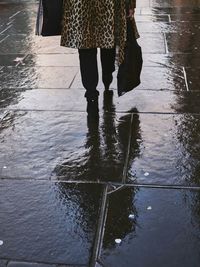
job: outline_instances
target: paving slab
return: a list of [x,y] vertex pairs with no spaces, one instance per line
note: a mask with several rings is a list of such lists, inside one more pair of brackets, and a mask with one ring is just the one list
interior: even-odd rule
[[[128,149],[128,141],[131,117],[127,114],[110,114],[106,112],[100,116],[100,121],[87,121],[86,113],[64,113],[54,112],[10,112],[5,116],[1,123],[1,129],[2,151],[6,151],[6,154],[2,153],[0,158],[1,166],[1,177],[17,178],[54,179],[93,181],[111,181],[120,182],[123,174],[125,161]],[[186,114],[184,115],[165,115],[135,114],[132,119],[133,123],[128,169],[127,182],[131,183],[150,184],[158,184],[167,185],[171,184],[192,185],[199,185],[199,164],[200,160],[198,151],[199,147],[199,131],[200,119],[199,115]]]
[[[28,90],[19,92],[18,90],[5,89],[0,92],[4,100],[0,101],[0,107],[15,110],[31,110],[72,111],[78,112],[76,111],[86,112],[86,101],[84,97],[85,90],[71,89],[67,90],[61,89],[44,89]],[[111,103],[110,108],[112,112],[113,107],[116,112],[129,112],[132,108],[136,108],[139,112],[173,113],[200,112],[200,107],[195,105],[200,100],[200,93],[191,94],[190,98],[187,97],[188,93],[182,94],[167,91],[147,90],[136,90],[125,95],[119,98],[115,89],[115,94],[113,98],[109,98]],[[104,90],[100,90],[99,109],[104,112],[104,100],[107,101],[102,92]],[[193,98],[195,102],[192,102]]]
[[12,261],[10,262],[9,262],[7,267],[57,267],[56,265],[48,264],[38,263],[34,263],[20,262]]
[[77,53],[79,52],[75,49],[71,49],[71,54],[36,54],[28,55],[25,59],[23,63],[27,66],[33,66],[31,67],[38,66],[46,67],[53,66],[51,67],[64,66],[69,66],[67,67],[74,66],[79,67],[79,59]]
[[200,185],[200,157],[198,152],[200,144],[200,116],[198,115],[187,114],[181,115],[160,115],[140,114],[138,119],[139,121],[139,127],[136,132],[135,129],[132,134],[132,140],[129,158],[129,166],[127,178],[127,182],[133,183],[144,184],[171,185],[180,185],[193,186]]
[[[177,54],[172,53],[168,54],[146,54],[143,58],[143,67],[144,65],[142,72],[143,77],[144,77],[140,86],[143,86],[143,82],[145,82],[148,77],[145,77],[144,75],[146,67],[164,67],[166,72],[163,78],[162,79],[166,80],[165,78],[167,74],[167,80],[172,80],[173,75],[176,80],[176,83],[180,84],[180,79],[179,81],[178,77],[182,77],[183,73],[184,72],[180,70],[184,67],[186,68],[190,68],[193,66],[194,69],[198,69],[198,67],[200,64],[200,56],[195,54],[190,53],[182,54]],[[167,86],[168,88],[172,88],[171,87],[172,82],[170,84],[168,81]],[[181,83],[180,90],[183,85]]]
[[141,46],[142,48],[142,52],[145,53],[153,53],[160,54],[166,53],[166,49],[164,35],[161,33],[143,33],[138,40],[138,42]]
[[[165,67],[170,68],[171,66],[170,59],[170,55],[168,54],[158,54],[146,53],[144,57],[143,55],[143,64],[142,75],[143,75],[145,67]],[[143,84],[143,81],[142,82]]]
[[[103,266],[117,267],[126,266],[146,267],[161,266],[166,267],[170,266],[173,267],[180,266],[187,267],[189,266],[198,267],[200,260],[200,252],[199,209],[199,191],[175,190],[143,189],[126,188],[126,189],[116,192],[109,196],[109,205],[104,237],[103,244],[102,254],[100,258]],[[116,243],[115,239],[119,239],[119,244]],[[134,216],[134,219],[128,217],[130,215]]]
[[22,54],[16,54],[8,55],[4,55],[0,54],[0,65],[3,66],[15,66],[21,62],[26,55]]
[[190,91],[184,92],[180,94],[177,94],[176,103],[172,104],[171,107],[172,109],[176,110],[177,113],[194,113],[199,114],[200,112],[199,104],[200,100],[200,88],[198,87],[199,88],[198,91]]
[[70,156],[66,158],[59,164],[55,168],[52,174],[52,179],[69,180],[91,180],[99,182],[103,181],[106,182],[120,182],[122,181],[126,165],[126,160],[128,152],[128,147],[130,128],[132,128],[131,121],[131,114],[126,114],[114,116],[113,115],[104,113],[102,118],[98,124],[96,121],[88,119],[87,123],[88,129],[87,139],[85,142],[85,149],[76,149],[77,152],[71,151]]
[[[1,180],[1,207],[0,209],[3,216],[0,217],[1,224],[0,235],[4,243],[1,247],[1,257],[8,258],[13,261],[17,261],[40,262],[56,264],[88,265],[96,229],[97,222],[102,189],[100,185],[93,185],[89,184],[85,185],[51,183],[45,182],[23,181],[15,181]],[[14,265],[10,262],[10,267]]]
[[197,91],[195,90],[200,91],[199,79],[200,67],[199,67],[200,65],[198,65],[194,68],[186,68],[187,77],[188,81],[189,90],[195,91]]
[[150,0],[150,6],[157,7],[190,7],[195,6],[193,7],[199,6],[200,2],[199,0],[179,0],[181,1],[173,0],[164,0],[166,1],[160,0]]
[[[8,19],[21,9],[22,9],[24,5],[23,4],[19,6],[20,5],[11,5],[10,3],[11,1],[9,0],[9,2],[3,1],[2,0],[0,4],[1,6],[1,20],[3,21],[5,19],[7,20]],[[3,2],[5,3],[2,3]]]
[[[0,38],[1,45],[0,48],[0,54],[25,54],[31,51],[34,43],[34,38],[28,35],[24,34],[9,35],[5,33],[6,34],[1,34]],[[2,42],[1,40],[2,38],[3,40]]]
[[[179,67],[172,63],[170,63],[170,59],[166,57],[161,59],[157,54],[156,56],[148,57],[148,60],[144,60],[145,63],[152,66],[144,66],[142,70],[141,77],[141,84],[136,89],[155,89],[162,90],[160,89],[177,90],[186,90],[186,87],[184,75],[183,68]],[[72,83],[71,88],[83,88],[80,71]],[[117,88],[117,70],[113,75],[113,81],[110,86],[110,88]],[[98,88],[104,88],[101,78],[101,72],[99,78]]]
[[[104,102],[108,100],[111,103],[110,108],[111,112],[114,108],[114,112],[128,112],[133,108],[137,108],[138,112],[147,113],[195,113],[200,114],[200,108],[199,104],[200,98],[200,90],[196,91],[184,91],[180,92],[164,90],[134,90],[119,98],[115,89],[114,92],[114,96],[109,99],[103,96],[103,90],[99,89],[100,94],[99,105],[100,111],[104,111]],[[5,108],[13,110],[36,110],[41,111],[41,110],[73,111],[77,112],[78,111],[85,112],[87,103],[84,97],[85,90],[75,89],[40,89],[30,90],[8,89],[0,89],[0,95],[2,99],[0,102],[0,108]]]
[[7,260],[1,260],[0,258],[0,266],[2,267],[6,267],[7,265]]
[[9,0],[9,2],[8,2],[5,0],[0,4],[4,5],[5,3],[6,7],[8,5],[12,7],[13,6],[17,6],[17,7],[26,5],[27,4],[31,6],[34,4],[35,6],[35,0]]
[[178,53],[194,53],[198,54],[200,49],[199,40],[198,34],[196,32],[196,35],[192,35],[191,33],[183,33],[185,34],[179,33],[166,33],[166,36],[168,48],[169,52]]
[[137,22],[169,22],[169,18],[168,15],[163,14],[163,15],[152,14],[148,15],[142,15],[144,14],[138,15],[136,13],[135,18]]
[[[53,62],[57,59],[57,56],[47,57],[43,56],[33,59],[35,62],[35,66],[30,62],[26,67],[26,57],[19,66],[15,67],[10,66],[8,67],[4,67],[0,72],[0,82],[1,80],[0,88],[28,88],[26,89],[39,88],[83,88],[80,71],[78,65],[78,55],[65,55],[66,60],[53,66]],[[141,83],[138,89],[157,89],[180,90],[185,90],[186,88],[183,69],[170,62],[174,59],[165,57],[160,64],[157,64],[157,55],[155,58],[156,63],[152,63],[151,56],[148,60],[152,66],[144,66],[141,75]],[[117,70],[113,75],[113,82],[110,87],[113,88],[117,88]],[[100,71],[99,78],[99,83],[97,88],[104,88]],[[36,62],[40,65],[38,67]],[[31,63],[32,67],[29,67]]]
[[[175,69],[177,66],[182,67],[189,68],[198,69],[198,68],[200,64],[200,57],[199,55],[195,53],[175,54],[172,53],[167,55],[167,59],[164,63],[164,59],[163,58],[163,63],[167,65],[164,66],[168,66],[170,68]],[[162,60],[161,57],[159,62],[159,58],[157,59],[160,64],[162,64]],[[156,57],[155,55],[155,59],[156,61]],[[161,56],[162,58],[162,55]],[[153,60],[153,57],[152,58]],[[152,60],[151,61],[152,63]]]
[[157,22],[137,21],[137,26],[138,30],[140,33],[140,35],[143,35],[145,33],[150,33],[148,32],[155,33],[168,32],[170,28],[170,24],[167,22]]
[[0,89],[0,106],[1,108],[5,108],[12,104],[13,105],[14,103],[14,105],[18,104],[20,97],[23,91],[24,90],[15,89],[13,90],[9,89],[11,90],[5,89]]
[[[71,49],[65,47],[61,47],[60,44],[60,36],[52,37],[47,37],[35,36],[35,30],[32,26],[32,34],[26,35],[28,34],[14,34],[8,35],[7,33],[3,34],[0,35],[0,40],[1,44],[0,50],[0,54],[27,53],[43,53],[47,54],[52,53],[71,53]],[[30,30],[31,25],[27,25],[27,28]],[[5,40],[1,42],[2,39],[3,40],[4,39]]]
[[[67,53],[71,53],[71,49],[64,47],[60,46],[60,37],[40,37],[32,35],[20,34],[14,34],[10,35],[6,34],[1,34],[0,42],[2,39],[0,50],[0,54],[27,53],[31,53],[29,52],[41,54],[62,53],[60,54]],[[143,52],[146,53],[150,52],[153,53],[165,53],[165,44],[164,37],[162,33],[144,33],[139,40],[139,41],[143,48]]]
[[140,14],[144,15],[148,15],[165,14],[169,15],[174,14],[200,14],[200,8],[198,5],[194,6],[182,6],[179,2],[179,5],[177,6],[164,7],[162,1],[162,5],[155,7],[157,6],[151,7],[146,7],[140,8]]
[[149,1],[143,0],[139,0],[141,1],[138,1],[137,5],[138,9],[140,7],[149,7],[150,5],[150,1],[148,0]]
[[17,66],[19,67],[6,67],[0,70],[0,77],[1,83],[0,88],[25,88],[29,89],[34,88],[69,88],[78,72],[79,68],[77,67],[36,67],[38,66],[33,67],[29,67],[23,66],[24,67]]
[[172,32],[184,35],[185,34],[198,35],[198,34],[200,27],[200,22],[191,23],[190,21],[185,21],[183,22],[172,22],[168,23],[164,22],[137,22],[137,26],[140,33],[140,34],[145,33],[151,32],[153,33],[157,33],[161,32],[170,33]]
[[200,22],[200,19],[199,14],[183,14],[179,13],[181,14],[172,14],[171,16],[171,20],[174,21],[185,21],[196,22]]
[[[35,34],[35,30],[36,18],[37,14],[36,12],[31,10],[25,11],[24,12],[24,8],[19,8],[17,15],[11,18],[10,21],[9,25],[5,28],[7,30],[3,33],[6,34],[12,35],[19,34],[26,34],[30,36],[32,35],[33,37]],[[14,19],[13,23],[12,20],[12,19]]]
[[120,182],[122,178],[125,160],[128,150],[128,144],[130,129],[130,124],[131,114],[121,114],[113,115],[106,112],[100,116],[99,121],[87,119],[86,113],[74,112],[45,112],[7,112],[2,119],[0,137],[1,142],[0,169],[0,177],[27,179],[56,179],[94,181],[113,181]]
[[34,40],[35,42],[34,47],[33,45],[32,51],[36,54],[60,54],[72,54],[75,49],[68,48],[61,46],[60,45],[60,36],[47,37],[35,36]]

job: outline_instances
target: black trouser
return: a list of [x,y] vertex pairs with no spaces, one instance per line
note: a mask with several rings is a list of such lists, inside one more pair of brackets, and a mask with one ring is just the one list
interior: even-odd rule
[[[98,97],[99,93],[97,90],[97,88],[99,77],[98,73],[97,54],[97,48],[94,48],[90,49],[79,49],[80,68],[81,72],[82,81],[83,85],[86,90],[85,97],[89,99],[94,99]],[[105,88],[108,89],[108,88],[111,83],[113,78],[112,75],[115,69],[115,48],[111,48],[113,49],[100,49],[100,53],[102,69],[102,78]]]

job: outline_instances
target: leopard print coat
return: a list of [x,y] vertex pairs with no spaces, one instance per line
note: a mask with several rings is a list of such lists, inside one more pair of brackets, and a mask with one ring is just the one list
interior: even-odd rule
[[[126,2],[130,1],[130,7],[135,7],[136,1],[137,0],[64,0],[63,5],[63,18],[62,25],[61,42],[61,46],[69,47],[74,48],[108,48],[119,47],[119,64],[123,61],[123,49],[125,45],[126,37]],[[133,21],[136,37],[138,37],[138,33],[136,27],[135,22]]]

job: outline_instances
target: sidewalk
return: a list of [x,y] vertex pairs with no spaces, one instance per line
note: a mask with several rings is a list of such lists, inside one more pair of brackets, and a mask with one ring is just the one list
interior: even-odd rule
[[86,103],[80,77],[77,51],[59,46],[59,37],[44,38],[35,36],[34,31],[37,8],[37,1],[5,1],[0,3],[0,206],[0,267],[76,267],[80,266],[125,267],[200,267],[200,87],[199,83],[200,63],[200,0],[138,0],[136,15],[136,20],[141,37],[139,42],[143,50],[144,63],[141,86],[119,98],[116,89],[116,78],[112,84],[114,95],[113,99],[104,99],[101,78],[98,86],[100,93],[100,121],[87,120]]

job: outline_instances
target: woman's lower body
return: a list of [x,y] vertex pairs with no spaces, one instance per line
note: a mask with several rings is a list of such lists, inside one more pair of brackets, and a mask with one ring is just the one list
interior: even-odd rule
[[[87,109],[88,112],[92,111],[93,112],[98,112],[98,99],[99,93],[97,89],[97,87],[99,79],[98,67],[97,56],[97,48],[92,48],[90,49],[79,49],[80,68],[82,81],[83,85],[86,90],[85,96],[88,102]],[[112,82],[113,78],[112,73],[114,72],[115,68],[115,58],[116,50],[115,48],[109,49],[102,49],[101,47],[100,51],[100,55],[102,70],[102,79],[104,86],[105,92],[109,92],[109,87]]]
[[[79,53],[80,67],[82,81],[83,85],[86,90],[85,96],[88,100],[92,100],[98,97],[99,93],[97,90],[97,87],[99,79],[98,67],[97,58],[97,48],[93,48],[89,49],[79,49]],[[102,79],[104,86],[105,90],[109,90],[109,87],[113,79],[112,74],[114,72],[115,68],[115,48],[111,49],[100,49],[100,55],[102,70]]]

